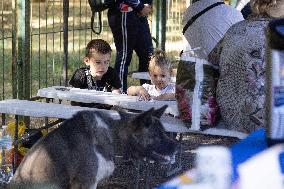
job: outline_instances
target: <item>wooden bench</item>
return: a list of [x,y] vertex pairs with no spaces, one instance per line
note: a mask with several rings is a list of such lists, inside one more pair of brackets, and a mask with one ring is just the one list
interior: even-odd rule
[[91,108],[75,106],[65,105],[62,104],[48,103],[33,101],[14,99],[10,99],[6,100],[0,101],[0,113],[15,115],[29,116],[32,117],[39,117],[60,118],[67,119],[71,117],[72,117],[72,115],[79,111],[86,110],[92,110]]
[[[34,117],[39,117],[58,118],[67,119],[71,117],[78,111],[86,110],[99,111],[104,112],[111,115],[115,119],[120,119],[119,114],[115,111],[111,110],[107,110],[92,108],[83,107],[66,105],[60,104],[40,102],[24,100],[13,99],[6,100],[0,101],[0,113],[5,114],[16,115],[20,115]],[[161,121],[164,127],[167,132],[184,133],[191,133],[206,134],[223,136],[236,137],[241,139],[247,136],[247,134],[226,129],[212,128],[203,131],[195,130],[185,127],[182,121],[176,118],[165,115],[161,117]]]
[[[53,103],[49,103],[33,101],[14,99],[8,99],[6,100],[0,101],[0,113],[4,114],[25,116],[43,118],[56,118],[67,119],[72,117],[76,113],[80,111],[86,110],[103,112],[108,114],[114,119],[121,119],[117,111],[112,110],[108,110],[93,108],[84,107],[67,105]],[[171,132],[175,131],[182,132],[187,128],[182,125],[178,124],[182,122],[177,122],[177,125],[175,125],[175,119],[167,116],[162,116],[162,122],[164,125],[166,131]],[[178,128],[181,126],[183,128]]]

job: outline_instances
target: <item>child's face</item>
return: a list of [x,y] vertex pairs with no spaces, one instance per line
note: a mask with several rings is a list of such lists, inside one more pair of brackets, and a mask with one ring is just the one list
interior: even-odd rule
[[170,82],[170,71],[167,69],[156,66],[151,70],[149,71],[150,77],[152,84],[156,86],[157,89],[161,90],[165,88]]
[[111,53],[104,54],[96,52],[90,57],[85,57],[84,59],[84,63],[88,66],[90,66],[91,75],[97,79],[101,79],[103,75],[107,72],[109,65],[111,57]]

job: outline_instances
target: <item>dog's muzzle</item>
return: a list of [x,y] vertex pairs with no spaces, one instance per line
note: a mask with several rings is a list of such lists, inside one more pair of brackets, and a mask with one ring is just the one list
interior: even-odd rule
[[159,163],[164,164],[174,164],[175,162],[175,157],[177,153],[177,151],[176,151],[171,155],[167,155],[159,154],[158,152],[154,151],[152,151],[151,154],[151,159]]

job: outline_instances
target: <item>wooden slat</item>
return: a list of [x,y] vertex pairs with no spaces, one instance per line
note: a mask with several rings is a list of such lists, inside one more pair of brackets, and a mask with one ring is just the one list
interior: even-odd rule
[[[58,118],[67,119],[72,117],[76,113],[83,110],[98,111],[103,112],[110,115],[114,119],[120,119],[118,112],[111,110],[107,110],[92,108],[83,107],[66,105],[60,104],[40,102],[31,101],[15,99],[9,99],[7,100],[0,101],[0,113],[15,115],[20,115],[34,117],[39,117]],[[225,129],[212,128],[202,131],[195,130],[186,128],[182,121],[176,118],[168,116],[162,116],[161,121],[164,127],[167,132],[184,133],[194,133],[214,135],[223,136],[235,137],[241,139],[247,136],[246,134],[238,132]]]

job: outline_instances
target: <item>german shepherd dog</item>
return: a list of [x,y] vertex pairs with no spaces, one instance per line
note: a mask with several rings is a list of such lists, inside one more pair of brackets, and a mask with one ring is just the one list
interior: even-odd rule
[[114,159],[115,155],[120,149],[124,149],[126,153],[137,159],[146,157],[158,162],[168,163],[176,151],[177,144],[175,140],[169,138],[166,134],[162,124],[159,119],[166,108],[166,106],[156,110],[152,109],[139,114],[131,114],[123,112],[119,112],[120,116],[120,120],[115,120],[105,113],[93,111],[80,111],[71,118],[64,121],[60,126],[38,141],[29,151],[17,169],[7,188],[34,188],[79,189],[95,189],[99,181],[111,175],[114,170]]

